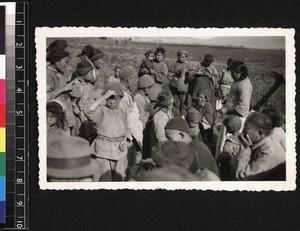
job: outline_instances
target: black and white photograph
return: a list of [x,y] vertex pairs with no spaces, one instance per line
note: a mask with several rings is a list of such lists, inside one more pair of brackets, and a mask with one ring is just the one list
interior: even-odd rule
[[63,28],[36,28],[37,67],[39,115],[39,133],[40,185],[41,189],[179,189],[246,190],[256,191],[265,190],[292,190],[296,188],[295,117],[295,50],[292,29],[244,28],[236,29],[138,28],[84,28],[67,27]]

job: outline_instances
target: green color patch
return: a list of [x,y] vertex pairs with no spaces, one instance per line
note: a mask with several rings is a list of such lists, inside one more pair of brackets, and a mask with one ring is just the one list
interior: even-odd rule
[[0,153],[0,176],[5,176],[6,174],[6,157],[5,153],[1,152]]

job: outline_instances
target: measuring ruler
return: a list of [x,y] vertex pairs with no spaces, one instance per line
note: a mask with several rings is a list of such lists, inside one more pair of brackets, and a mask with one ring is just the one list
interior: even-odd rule
[[6,216],[5,223],[0,224],[0,228],[9,229],[24,229],[28,228],[29,204],[29,194],[28,153],[28,131],[26,127],[28,123],[28,73],[27,66],[28,42],[27,38],[28,4],[24,2],[15,2],[15,8],[14,25],[10,25],[6,31]]

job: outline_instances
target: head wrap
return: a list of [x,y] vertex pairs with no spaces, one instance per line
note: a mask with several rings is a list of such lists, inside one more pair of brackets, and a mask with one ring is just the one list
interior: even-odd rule
[[60,61],[62,59],[69,56],[69,52],[68,52],[64,50],[55,50],[57,51],[52,51],[48,54],[46,59],[52,64],[56,64],[55,63]]
[[115,92],[117,96],[123,97],[124,95],[124,91],[123,86],[119,83],[115,82],[111,82],[109,83],[108,83],[104,90],[103,94],[107,94],[105,93],[108,92],[110,90],[114,91]]
[[202,114],[198,110],[194,108],[190,108],[187,113],[187,121],[193,121],[197,123],[199,123],[200,122],[202,118]]
[[93,49],[95,50],[91,50],[88,56],[89,60],[93,62],[94,61],[98,60],[104,57],[104,54],[101,50],[97,49]]
[[186,143],[182,142],[164,141],[166,142],[161,142],[152,148],[151,155],[156,165],[156,166],[163,167],[171,167],[173,166],[178,167],[182,167],[186,169],[188,169],[193,172],[197,171],[196,163],[197,157],[192,147]]
[[212,62],[210,63],[214,62],[214,57],[212,55],[208,54],[207,53],[204,57],[204,61],[205,60],[208,62]]
[[230,66],[234,61],[235,63],[235,60],[231,58],[230,57],[227,61],[227,65]]
[[138,85],[138,89],[141,89],[150,87],[154,85],[155,83],[155,82],[152,76],[146,74],[142,76],[138,79],[137,87]]
[[230,70],[232,70],[233,71],[241,74],[241,78],[238,80],[241,80],[247,77],[248,75],[248,70],[245,64],[243,63],[245,62],[239,61],[234,61],[230,66]]
[[157,102],[159,106],[163,107],[167,107],[171,105],[171,99],[173,98],[172,94],[168,91],[169,92],[160,92],[157,97]]
[[93,70],[93,66],[92,65],[89,61],[85,60],[81,61],[77,66],[77,69],[76,70],[79,76],[83,76],[87,74],[92,70]]
[[189,54],[186,50],[182,50],[177,52],[177,57],[179,57],[183,54],[185,54],[187,58],[189,55]]
[[68,45],[66,40],[56,40],[54,41],[48,46],[46,50],[48,53],[54,51],[60,50],[64,50]]
[[83,56],[85,55],[89,56],[90,52],[96,49],[91,45],[87,45],[83,47],[81,54],[77,55],[79,56]]
[[271,120],[266,114],[259,112],[254,112],[250,114],[249,115],[246,120],[246,122],[249,122],[258,128],[265,129],[267,129],[268,130],[273,128],[273,125]]
[[47,102],[47,104],[53,102],[54,102],[60,105],[62,109],[63,112],[66,112],[66,108],[63,102],[59,101],[61,100],[53,99],[55,100],[51,100]]
[[156,56],[159,52],[160,53],[165,56],[165,54],[166,50],[162,47],[157,47],[157,49],[155,50],[155,54]]
[[131,67],[133,66],[127,65],[129,66],[126,66],[122,68],[121,69],[119,74],[119,78],[121,79],[125,79],[135,74],[136,74],[136,72],[135,68]]
[[155,53],[151,50],[149,50],[145,52],[145,55],[147,58],[150,54],[154,54]]
[[241,117],[239,117],[235,115],[229,115],[223,122],[223,123],[226,128],[228,132],[236,132],[240,130],[242,126],[242,122],[240,118]]
[[165,127],[165,129],[168,129],[181,131],[187,133],[189,133],[189,127],[186,121],[181,117],[175,117],[171,119],[167,122],[167,123]]

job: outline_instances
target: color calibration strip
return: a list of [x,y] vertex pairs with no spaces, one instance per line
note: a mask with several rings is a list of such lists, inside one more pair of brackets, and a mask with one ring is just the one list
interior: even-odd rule
[[0,223],[5,223],[6,213],[6,152],[6,96],[6,65],[5,44],[5,15],[6,9],[5,11],[5,6],[0,6]]
[[[24,2],[0,2],[0,7],[5,6],[5,45],[4,70],[5,72],[2,85],[0,85],[0,99],[3,99],[4,111],[0,111],[0,119],[4,118],[4,134],[0,130],[0,148],[3,141],[4,153],[4,167],[0,166],[0,173],[4,172],[5,177],[3,181],[4,188],[1,182],[1,190],[4,189],[4,209],[0,212],[4,219],[0,224],[0,229],[24,229],[28,228],[28,214],[29,206],[28,187],[29,183],[28,178],[28,145],[26,129],[28,108],[26,103],[28,99],[27,90],[27,84],[28,77],[26,55],[28,52],[26,35],[27,31],[26,22],[28,21],[27,10],[28,5]],[[0,60],[0,73],[2,73],[2,60]]]

